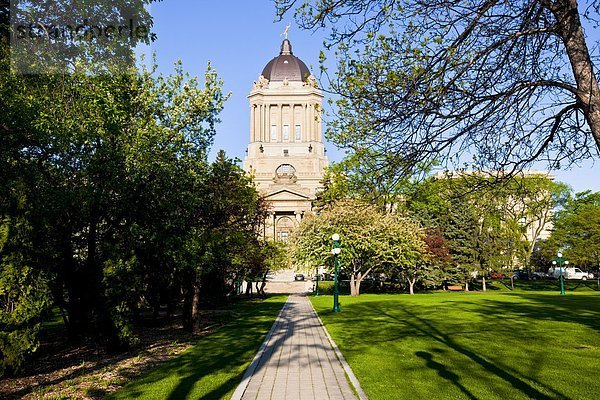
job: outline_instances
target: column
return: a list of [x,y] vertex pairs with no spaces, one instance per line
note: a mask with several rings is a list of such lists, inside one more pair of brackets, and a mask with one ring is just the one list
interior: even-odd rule
[[309,122],[308,124],[309,119],[308,115],[309,113],[308,106],[308,102],[303,105],[304,112],[303,114],[304,118],[303,129],[303,133],[304,141],[310,141],[309,126]]
[[258,104],[256,110],[255,108],[256,118],[257,140],[262,142],[262,128],[261,130],[262,124],[262,114],[261,116],[262,106]]
[[265,143],[270,141],[270,104],[266,104],[265,107],[265,124],[264,139]]
[[256,136],[255,115],[255,104],[250,104],[250,125],[251,131],[250,138],[251,142],[255,142],[257,141]]
[[315,140],[318,142],[321,142],[323,133],[322,130],[322,110],[320,105],[319,107],[319,111],[317,114],[317,132]]
[[276,233],[276,213],[274,212],[271,213],[272,217],[273,233],[273,239],[276,240],[277,240]]
[[297,222],[300,223],[301,221],[303,212],[301,211],[295,211],[295,214],[294,212]]
[[291,115],[290,116],[290,129],[289,127],[290,133],[290,142],[294,142],[296,141],[295,134],[295,106],[292,102],[289,106]]
[[283,142],[283,106],[282,104],[278,104],[279,114],[279,122],[278,133],[280,140],[278,141]]
[[310,130],[310,140],[313,141],[315,140],[315,136],[314,127],[315,123],[314,116],[314,105],[311,103],[309,103],[309,110]]

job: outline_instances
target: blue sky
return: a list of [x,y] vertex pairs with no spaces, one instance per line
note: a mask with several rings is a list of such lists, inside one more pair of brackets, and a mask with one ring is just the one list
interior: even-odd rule
[[[292,42],[294,54],[302,59],[317,76],[318,56],[323,43],[323,32],[310,33],[296,28],[291,18],[275,24],[275,9],[271,0],[166,0],[153,4],[150,10],[154,18],[154,30],[159,37],[150,50],[156,54],[160,72],[169,73],[175,62],[181,58],[185,70],[194,75],[202,76],[209,60],[223,80],[226,92],[232,92],[220,117],[222,122],[218,125],[212,155],[222,148],[231,157],[243,158],[249,139],[249,105],[246,96],[269,60],[278,54],[283,32],[287,23],[292,23],[289,38]],[[589,189],[600,191],[600,162],[588,162],[569,171],[554,171],[557,179],[570,185],[577,191]],[[331,144],[326,144],[330,161],[339,161],[344,155]],[[593,32],[594,37],[598,37],[598,32]]]

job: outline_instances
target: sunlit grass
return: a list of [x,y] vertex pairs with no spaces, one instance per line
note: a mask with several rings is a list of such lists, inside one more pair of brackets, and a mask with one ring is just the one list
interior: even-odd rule
[[332,300],[330,296],[311,297],[313,304],[371,400],[382,399],[453,399],[466,398],[489,399],[556,399],[560,398],[595,399],[600,391],[598,372],[600,367],[600,295],[591,292],[573,293],[562,296],[552,292],[518,292],[508,293],[441,293],[414,295],[362,295],[357,298],[341,297],[342,313],[331,313]]

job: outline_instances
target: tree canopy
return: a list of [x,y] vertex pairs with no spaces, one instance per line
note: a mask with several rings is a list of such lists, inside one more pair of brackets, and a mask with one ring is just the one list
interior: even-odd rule
[[587,191],[579,193],[569,198],[564,207],[556,216],[552,233],[549,239],[541,244],[541,248],[547,267],[551,260],[555,258],[557,251],[561,250],[566,258],[570,261],[572,265],[587,270],[599,271],[600,267],[600,193]]
[[308,264],[313,267],[323,265],[332,265],[331,245],[332,246],[331,236],[335,233],[340,234],[340,261],[343,269],[350,277],[351,295],[359,295],[361,282],[370,274],[382,273],[391,268],[402,269],[411,268],[421,260],[425,251],[424,235],[419,226],[409,219],[395,214],[383,213],[373,206],[356,201],[344,200],[327,207],[319,215],[309,215],[304,218],[290,240],[292,256],[299,265]]
[[420,164],[438,161],[458,166],[467,161],[477,168],[500,170],[519,170],[542,160],[553,169],[598,156],[600,147],[600,90],[598,86],[598,46],[586,32],[595,28],[600,2],[592,1],[580,4],[572,0],[488,0],[462,1],[379,0],[332,1],[276,0],[279,18],[292,12],[301,27],[308,29],[330,29],[326,47],[335,49],[337,67],[334,76],[324,71],[331,91],[338,95],[333,119],[326,133],[335,144],[368,158],[376,170],[384,169],[393,174],[409,173]]

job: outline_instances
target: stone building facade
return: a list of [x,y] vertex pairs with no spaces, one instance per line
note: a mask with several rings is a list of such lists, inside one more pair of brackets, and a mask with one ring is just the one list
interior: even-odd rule
[[305,63],[293,54],[290,41],[286,38],[281,44],[280,53],[267,64],[252,89],[248,97],[250,105],[250,141],[244,161],[244,170],[253,176],[254,181],[269,203],[271,212],[264,228],[264,236],[286,241],[294,228],[311,208],[328,162],[322,140],[322,131],[321,110],[323,95]]

